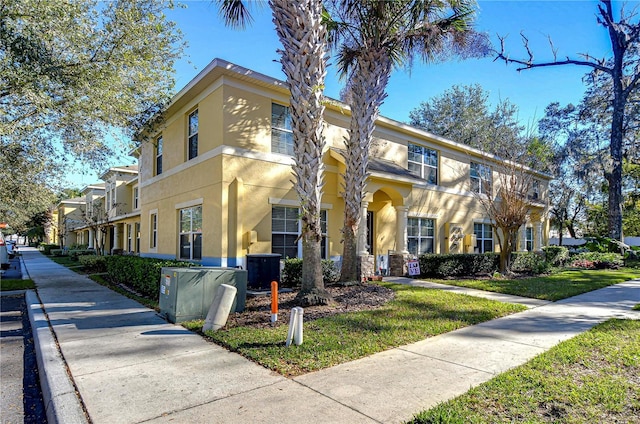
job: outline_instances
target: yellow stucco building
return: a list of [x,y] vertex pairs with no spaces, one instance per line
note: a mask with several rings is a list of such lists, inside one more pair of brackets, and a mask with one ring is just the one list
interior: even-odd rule
[[[216,58],[176,95],[165,111],[163,122],[135,152],[139,162],[140,255],[144,256],[192,260],[211,266],[246,266],[246,254],[278,253],[285,257],[300,256],[301,248],[297,239],[299,202],[292,183],[293,146],[288,106],[289,92],[284,82]],[[499,159],[480,151],[381,116],[377,122],[362,213],[363,220],[359,240],[359,252],[373,256],[376,269],[388,269],[390,252],[398,254],[484,252],[497,250],[497,243],[488,217],[478,201],[478,191],[487,191],[489,196],[495,195]],[[336,101],[328,101],[325,113],[327,146],[323,158],[325,169],[322,202],[323,256],[339,261],[342,252],[341,233],[343,214],[341,175],[345,169],[342,151],[350,117],[349,107]],[[519,233],[521,250],[539,250],[546,242],[548,231],[548,175],[530,170],[535,179],[528,222]]]

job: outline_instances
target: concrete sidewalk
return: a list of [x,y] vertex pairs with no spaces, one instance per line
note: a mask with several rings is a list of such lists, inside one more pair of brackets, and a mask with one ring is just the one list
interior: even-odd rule
[[[143,422],[202,423],[287,423],[292,422],[333,423],[388,423],[409,420],[413,414],[466,391],[508,369],[523,363],[561,341],[574,336],[611,317],[640,317],[640,312],[630,309],[640,301],[640,281],[635,280],[554,303],[545,304],[514,315],[466,328],[317,372],[289,379],[269,371],[240,356],[208,342],[177,325],[169,324],[154,312],[51,261],[36,251],[24,249],[22,255],[30,277],[36,282],[40,306],[35,295],[31,295],[32,326],[42,335],[43,380],[52,381],[48,398],[51,423],[87,422],[82,408],[93,423],[139,423]],[[70,371],[69,386],[55,387],[64,378],[64,365]],[[53,332],[46,341],[50,322]],[[531,301],[515,297],[509,301]],[[395,282],[417,283],[408,279]]]

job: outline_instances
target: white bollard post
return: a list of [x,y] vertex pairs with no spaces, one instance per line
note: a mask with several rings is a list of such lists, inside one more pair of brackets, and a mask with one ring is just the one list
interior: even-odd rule
[[286,347],[290,346],[294,336],[294,332],[296,324],[297,318],[297,313],[296,308],[292,308],[291,312],[290,313],[290,319],[287,337],[286,342]]
[[304,312],[303,308],[299,307],[296,307],[297,311],[297,317],[295,325],[294,336],[294,340],[296,345],[301,345],[303,342],[303,316]]
[[216,295],[206,317],[203,327],[203,331],[211,330],[215,331],[223,327],[226,323],[237,292],[237,288],[233,286],[225,284],[221,284],[216,291]]

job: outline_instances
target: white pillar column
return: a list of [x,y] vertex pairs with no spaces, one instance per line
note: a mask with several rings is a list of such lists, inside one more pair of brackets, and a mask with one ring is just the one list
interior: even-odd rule
[[90,249],[94,248],[94,230],[91,228],[89,228],[88,233],[88,248]]
[[536,251],[540,251],[542,247],[543,238],[542,229],[542,221],[536,221],[534,224],[534,237],[533,250]]
[[114,232],[113,249],[121,249],[120,228],[121,230],[122,224],[118,223],[114,225]]
[[365,201],[361,201],[361,214],[360,223],[358,229],[357,247],[358,255],[369,255],[367,248],[367,215],[369,202]]
[[408,206],[401,206],[395,206],[396,212],[396,253],[403,254],[409,253],[407,247],[407,228],[408,210]]

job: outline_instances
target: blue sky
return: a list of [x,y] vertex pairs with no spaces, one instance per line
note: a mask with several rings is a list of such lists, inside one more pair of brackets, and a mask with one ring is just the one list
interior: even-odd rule
[[[479,84],[490,93],[490,101],[494,103],[501,99],[508,99],[519,107],[519,120],[531,129],[535,129],[535,124],[543,115],[544,109],[550,102],[558,101],[562,104],[579,102],[585,88],[581,79],[589,69],[570,65],[517,72],[514,65],[508,65],[488,58],[427,65],[415,60],[412,70],[394,70],[388,88],[388,96],[380,111],[382,115],[406,123],[411,110],[455,85]],[[497,34],[507,35],[506,50],[513,58],[527,58],[520,39],[521,32],[527,36],[536,60],[545,61],[553,59],[547,37],[552,39],[560,60],[567,56],[578,58],[578,53],[588,53],[596,57],[609,57],[610,47],[606,31],[596,23],[597,0],[572,0],[566,1],[544,0],[533,1],[481,0],[475,26],[477,30],[488,33],[493,43],[498,46]],[[168,12],[168,18],[176,22],[188,44],[185,57],[176,64],[176,92],[183,87],[214,58],[220,58],[279,79],[284,79],[276,50],[280,47],[271,18],[270,11],[266,5],[252,8],[254,23],[243,31],[226,28],[218,15],[216,5],[209,1],[182,1],[183,6]],[[325,94],[337,99],[343,83],[336,78],[335,68],[329,66]],[[97,180],[97,175],[86,173],[73,184],[86,185]],[[628,6],[640,6],[640,1],[630,1]],[[614,2],[614,9],[620,10],[621,2]],[[131,162],[124,156],[116,160]]]

